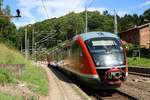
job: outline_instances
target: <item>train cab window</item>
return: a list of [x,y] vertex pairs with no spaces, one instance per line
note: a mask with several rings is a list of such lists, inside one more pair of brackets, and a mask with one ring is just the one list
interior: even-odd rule
[[104,67],[114,66],[125,65],[125,61],[124,52],[120,42],[118,39],[109,37],[105,37],[107,38],[95,38],[87,40],[85,42],[93,59],[95,63],[96,66],[99,67],[101,66]]

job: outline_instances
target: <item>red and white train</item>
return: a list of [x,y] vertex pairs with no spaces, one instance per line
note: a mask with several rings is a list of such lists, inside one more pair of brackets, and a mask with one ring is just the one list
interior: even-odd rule
[[85,84],[85,85],[95,89],[111,89],[119,87],[123,81],[127,78],[128,74],[128,65],[124,48],[122,46],[121,40],[114,34],[106,32],[87,32],[89,33],[85,33],[78,35],[76,35],[73,39],[73,40],[68,43],[63,43],[60,47],[55,49],[51,54],[53,55],[53,59],[57,61],[59,65],[58,68],[62,69],[64,71],[69,75],[71,75],[81,82]]

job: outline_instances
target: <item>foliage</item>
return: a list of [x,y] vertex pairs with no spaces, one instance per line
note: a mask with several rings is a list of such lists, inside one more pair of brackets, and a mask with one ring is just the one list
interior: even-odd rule
[[[4,84],[8,83],[12,83],[13,81],[13,77],[11,73],[12,72],[10,72],[7,70],[3,68],[0,68],[0,84],[4,85]],[[0,67],[1,67],[1,66],[0,65]]]
[[[19,30],[17,32],[15,25],[12,23],[11,23],[9,18],[0,18],[0,41],[7,42],[17,48],[17,49],[21,49],[22,46],[23,48],[24,50],[25,48],[25,30],[27,30],[27,32],[29,43],[29,47],[36,42],[38,42],[47,36],[53,33],[53,38],[50,38],[43,42],[38,45],[37,46],[37,50],[39,47],[50,48],[57,45],[59,40],[61,40],[63,41],[72,39],[73,36],[85,32],[85,11],[78,13],[72,12],[66,15],[62,16],[58,18],[53,18],[38,22],[34,24],[29,27],[29,25],[19,28]],[[102,13],[101,13],[98,11],[87,11],[88,32],[89,31],[101,31],[114,32],[114,17],[115,16],[111,15],[107,10]],[[130,28],[134,27],[138,25],[141,25],[145,23],[147,23],[143,20],[146,19],[149,21],[150,21],[150,9],[146,9],[144,13],[140,15],[134,14],[127,14],[121,17],[119,16],[117,16],[118,24],[118,32],[121,32]],[[5,7],[3,7],[3,0],[0,0],[0,15],[10,15],[11,13],[10,7],[8,5]],[[33,44],[32,41],[33,33],[34,31],[35,41]],[[6,9],[2,9],[2,7],[4,8]]]
[[33,91],[39,94],[46,95],[48,92],[48,81],[46,73],[44,69],[40,67],[36,67],[36,68],[32,66],[28,66],[30,67],[27,67],[22,77],[22,80],[27,81],[29,83],[28,87]]
[[[6,47],[4,44],[0,44],[0,64],[25,64],[26,66],[24,71],[23,69],[23,75],[19,77],[18,78],[19,81],[20,79],[27,82],[29,86],[29,88],[30,86],[32,91],[33,89],[33,91],[43,95],[44,93],[44,95],[48,93],[48,81],[47,76],[43,68],[35,66],[32,65],[31,62],[24,58],[24,56],[17,51]],[[15,77],[12,76],[9,71],[2,69],[0,69],[0,83],[7,83],[11,82],[12,83]]]
[[7,42],[14,46],[15,48],[16,44],[16,40],[17,42],[16,35],[16,26],[10,21],[10,17],[9,17],[11,14],[11,10],[9,6],[10,5],[6,5],[6,8],[3,9],[3,0],[0,0],[0,16],[1,14],[0,19],[0,42]]
[[137,45],[129,43],[130,44],[127,44],[123,45],[126,50],[131,51],[129,50],[139,49],[139,45]]
[[145,9],[144,15],[144,19],[148,20],[150,23],[150,8],[146,10]]
[[[59,39],[60,40],[64,41],[67,40],[72,39],[73,36],[84,32],[85,30],[85,11],[82,12],[78,13],[76,13],[72,12],[64,16],[57,18],[48,19],[41,22],[38,22],[32,25],[31,27],[23,27],[19,29],[18,34],[22,37],[19,39],[18,37],[18,41],[22,41],[22,44],[24,44],[24,30],[27,28],[28,28],[28,35],[30,39],[31,40],[32,40],[32,32],[34,28],[35,33],[36,31],[35,38],[36,42],[42,39],[46,36],[51,35],[49,34],[53,33],[56,35],[52,38],[54,39],[46,39],[48,40],[40,44],[41,46],[46,48],[50,48],[57,45]],[[104,31],[113,32],[114,30],[114,16],[112,15],[106,10],[102,14],[98,11],[87,11],[88,19],[87,17],[88,23],[88,31]],[[118,22],[118,28],[119,32],[123,31],[138,25],[144,24],[144,18],[148,18],[150,10],[146,10],[142,15],[133,14],[133,15],[126,14],[124,17],[117,16]],[[44,34],[42,35],[38,36],[40,35],[38,34]],[[30,46],[32,42],[29,43]],[[18,45],[16,45],[19,46],[20,49],[19,43]],[[52,41],[55,40],[57,41]],[[24,48],[24,45],[23,46]]]
[[139,25],[140,25],[140,20],[138,15],[137,14],[129,15],[127,13],[124,17],[120,18],[119,18],[118,22],[119,26],[118,24],[119,28],[119,31],[123,31],[136,26]]
[[11,14],[10,15],[11,11],[10,8],[7,4],[6,7],[3,12],[5,16],[6,15],[10,16]]
[[5,44],[0,44],[0,56],[1,54],[0,59],[0,64],[26,64],[27,62],[27,61],[23,56],[23,55],[19,53],[19,52],[15,50],[11,50],[4,45]]
[[63,35],[67,35],[67,39],[71,39],[74,35],[78,34],[84,31],[83,26],[84,26],[84,22],[82,17],[79,15],[72,12],[73,13],[70,13],[64,17],[64,21],[62,29],[62,31],[63,29],[66,34]]
[[19,96],[20,97],[12,96],[11,94],[7,93],[0,93],[0,100],[24,100],[23,97]]

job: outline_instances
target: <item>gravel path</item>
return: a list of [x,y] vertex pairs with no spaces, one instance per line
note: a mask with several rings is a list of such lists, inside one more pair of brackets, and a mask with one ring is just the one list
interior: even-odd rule
[[58,71],[52,68],[43,67],[46,71],[48,76],[49,84],[49,91],[48,96],[44,97],[40,97],[40,100],[90,100],[90,98],[84,93],[66,77]]

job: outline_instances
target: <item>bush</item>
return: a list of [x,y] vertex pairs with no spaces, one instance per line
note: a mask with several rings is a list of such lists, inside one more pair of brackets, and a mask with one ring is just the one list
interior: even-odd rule
[[123,45],[124,48],[128,51],[136,49],[139,49],[141,47],[139,45],[128,43],[130,44]]
[[0,68],[0,84],[5,85],[3,84],[13,82],[13,77],[11,73],[7,70],[2,68]]
[[128,57],[132,57],[133,55],[133,51],[135,50],[139,50],[140,48],[140,46],[135,44],[127,44],[122,46],[126,49],[126,52]]

